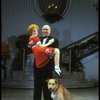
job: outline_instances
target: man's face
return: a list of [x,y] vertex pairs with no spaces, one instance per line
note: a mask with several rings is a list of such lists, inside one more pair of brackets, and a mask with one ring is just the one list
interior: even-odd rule
[[45,36],[49,36],[51,32],[51,30],[49,26],[48,25],[44,25],[42,29],[42,35]]

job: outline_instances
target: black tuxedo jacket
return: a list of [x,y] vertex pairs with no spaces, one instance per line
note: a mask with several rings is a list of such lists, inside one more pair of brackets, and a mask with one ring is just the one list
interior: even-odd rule
[[[37,68],[36,65],[35,60],[34,58],[34,63],[33,67],[34,71],[34,100],[41,100],[41,93],[43,89],[44,99],[45,100],[53,100],[51,98],[51,94],[49,90],[48,91],[47,83],[45,82],[48,78],[49,79],[53,77],[54,65],[54,58],[50,59],[51,60],[47,63],[49,64],[47,64],[43,67],[41,68]],[[46,41],[46,44],[50,39],[54,38],[56,40],[48,47],[58,48],[59,44],[58,40],[55,38],[51,36],[49,36]],[[41,43],[43,41],[43,37],[40,37]]]

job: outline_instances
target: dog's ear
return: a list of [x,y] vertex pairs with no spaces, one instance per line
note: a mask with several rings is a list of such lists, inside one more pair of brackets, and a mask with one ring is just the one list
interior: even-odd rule
[[46,80],[44,81],[48,83],[49,79]]
[[59,79],[55,79],[55,82],[59,84],[61,83]]

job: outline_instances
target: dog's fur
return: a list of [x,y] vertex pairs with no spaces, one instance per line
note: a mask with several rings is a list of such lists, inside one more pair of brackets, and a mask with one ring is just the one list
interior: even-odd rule
[[71,93],[63,86],[59,80],[55,79],[50,79],[46,80],[48,84],[47,83],[48,87],[48,88],[51,92],[51,96],[53,99],[54,100],[73,100],[72,97]]

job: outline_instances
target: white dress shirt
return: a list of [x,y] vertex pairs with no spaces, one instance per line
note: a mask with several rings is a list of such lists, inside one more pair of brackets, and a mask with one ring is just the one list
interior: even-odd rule
[[42,42],[42,44],[45,44],[47,39],[48,38],[44,38]]

